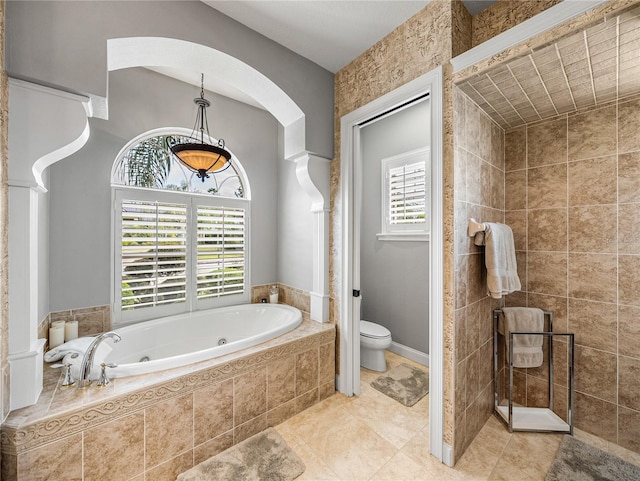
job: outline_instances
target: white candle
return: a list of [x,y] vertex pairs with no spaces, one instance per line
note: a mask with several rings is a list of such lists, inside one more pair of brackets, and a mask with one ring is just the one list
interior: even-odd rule
[[65,333],[64,324],[50,327],[49,332],[49,348],[52,349],[60,345],[64,342],[64,335]]
[[69,321],[65,323],[64,328],[64,338],[65,342],[69,341],[70,340],[78,338],[78,321]]
[[270,296],[270,303],[278,303],[278,299],[279,295],[278,286],[274,285],[269,288]]
[[55,327],[64,326],[66,321],[62,320],[57,320],[59,321],[55,321],[51,322],[51,327]]

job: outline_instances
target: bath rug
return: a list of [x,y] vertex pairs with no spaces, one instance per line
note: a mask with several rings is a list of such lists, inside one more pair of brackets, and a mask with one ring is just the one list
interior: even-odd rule
[[589,445],[569,435],[565,435],[561,443],[552,465],[544,481],[635,481],[640,480],[640,467],[630,463],[616,456]]
[[386,373],[380,376],[371,383],[372,387],[408,407],[412,406],[429,393],[429,376],[427,372],[404,363],[397,366]]
[[214,481],[223,480],[246,481],[292,481],[305,471],[305,466],[273,427],[268,429],[206,460],[178,476],[177,481]]

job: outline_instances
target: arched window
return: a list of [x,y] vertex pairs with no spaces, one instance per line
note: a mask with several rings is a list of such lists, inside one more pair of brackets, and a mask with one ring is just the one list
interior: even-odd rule
[[131,141],[118,155],[112,170],[113,214],[113,264],[112,301],[114,325],[118,325],[201,309],[250,301],[250,280],[248,247],[249,243],[250,190],[247,177],[237,158],[232,155],[230,167],[223,171],[209,174],[209,178],[201,180],[173,156],[169,147],[189,135],[181,129],[164,129],[146,133]]

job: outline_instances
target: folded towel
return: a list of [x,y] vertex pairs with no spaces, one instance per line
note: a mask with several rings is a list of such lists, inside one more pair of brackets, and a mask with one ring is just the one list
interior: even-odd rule
[[476,245],[485,245],[485,263],[487,270],[487,284],[488,294],[493,298],[499,299],[504,295],[517,291],[521,289],[521,284],[517,272],[517,267],[513,234],[511,228],[505,224],[491,223],[485,223],[485,231],[477,233],[473,240]]
[[[499,320],[498,331],[505,336],[507,361],[509,358],[509,332],[540,332],[544,331],[544,313],[540,308],[512,307],[510,308],[504,307]],[[540,335],[513,335],[513,366],[520,368],[530,368],[542,366],[543,361],[543,344],[544,336]]]
[[[50,350],[44,354],[44,362],[54,362],[62,359],[62,364],[71,364],[71,373],[74,378],[78,378],[80,371],[80,366],[84,355],[92,342],[94,341],[95,337],[83,337],[74,339],[60,345]],[[100,364],[105,361],[108,354],[112,351],[112,347],[106,342],[102,342],[98,347],[94,355],[94,360],[91,372],[92,379],[97,379],[100,373]]]
[[74,352],[84,354],[95,337],[80,337],[64,343],[48,351],[44,355],[44,362],[53,362],[62,359],[66,354]]

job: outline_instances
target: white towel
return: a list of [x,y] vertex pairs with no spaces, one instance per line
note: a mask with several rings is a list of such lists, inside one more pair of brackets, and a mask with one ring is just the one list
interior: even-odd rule
[[66,354],[74,352],[84,354],[95,337],[81,337],[66,342],[48,351],[44,355],[44,362],[53,362],[62,359]]
[[[92,342],[94,341],[95,337],[83,337],[74,339],[60,345],[50,350],[44,354],[44,362],[52,362],[62,360],[62,364],[71,364],[71,372],[74,378],[78,378],[80,370],[80,366],[84,355]],[[106,342],[102,342],[98,347],[95,353],[91,374],[92,379],[96,379],[100,372],[100,364],[105,361],[108,354],[112,351],[112,347]],[[78,354],[75,358],[72,356]]]
[[[507,361],[509,360],[509,332],[540,332],[544,331],[544,312],[540,309],[536,308],[516,307],[506,307],[501,309],[503,314],[499,320],[498,331],[505,336]],[[513,335],[513,366],[519,368],[532,368],[541,366],[543,362],[543,344],[544,336],[540,335]]]
[[515,254],[515,247],[512,230],[508,225],[496,223],[485,223],[485,231],[475,235],[474,242],[477,245],[485,245],[485,263],[487,270],[487,284],[488,294],[493,298],[499,299],[504,295],[521,290],[521,285],[517,271],[517,266]]

